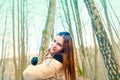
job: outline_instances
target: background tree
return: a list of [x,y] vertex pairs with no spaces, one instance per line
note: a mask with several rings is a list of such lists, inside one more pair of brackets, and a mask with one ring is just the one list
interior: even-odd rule
[[73,39],[74,45],[75,57],[76,63],[77,79],[79,80],[88,78],[94,80],[117,80],[119,77],[119,69],[118,62],[120,66],[119,56],[120,57],[119,51],[120,53],[120,33],[119,35],[120,30],[119,25],[120,25],[119,14],[120,16],[119,9],[114,7],[119,7],[119,5],[114,5],[115,1],[117,3],[118,0],[111,2],[112,0],[107,1],[99,0],[33,0],[35,1],[27,0],[1,0],[0,3],[0,46],[1,44],[0,51],[0,79],[3,80],[23,80],[22,77],[22,73],[25,67],[30,64],[30,61],[33,56],[39,56],[41,60],[46,50],[48,50],[51,41],[54,37],[58,32],[63,31],[69,31],[71,34]]
[[39,53],[42,53],[40,54],[42,59],[41,60],[43,59],[43,56],[48,49],[49,47],[48,48],[49,44],[49,41],[52,34],[53,29],[55,20],[55,11],[56,7],[55,3],[56,5],[56,0],[49,0],[49,2],[48,13],[46,14],[48,14],[46,20],[45,26],[43,31],[42,32],[42,39],[41,43],[42,41],[39,51]]
[[101,53],[102,53],[104,61],[108,74],[108,76],[109,80],[119,80],[120,76],[120,74],[118,70],[119,67],[115,59],[115,54],[112,46],[109,40],[108,36],[106,32],[103,24],[99,13],[97,9],[93,0],[84,0],[85,3],[88,10],[89,14],[91,18],[91,21],[93,25],[93,29],[95,30],[96,38],[97,38]]

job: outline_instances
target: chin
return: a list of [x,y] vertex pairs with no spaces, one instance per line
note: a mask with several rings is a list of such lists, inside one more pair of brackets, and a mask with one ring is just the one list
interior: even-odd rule
[[51,50],[50,51],[51,53],[55,53],[55,51]]

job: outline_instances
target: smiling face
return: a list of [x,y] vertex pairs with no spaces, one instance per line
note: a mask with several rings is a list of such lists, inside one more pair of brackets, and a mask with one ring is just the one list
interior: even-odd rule
[[50,52],[53,53],[61,52],[63,48],[63,45],[64,41],[62,36],[56,36],[53,41],[51,47]]

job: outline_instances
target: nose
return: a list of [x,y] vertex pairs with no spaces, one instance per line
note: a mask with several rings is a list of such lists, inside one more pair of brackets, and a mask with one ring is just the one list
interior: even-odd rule
[[57,44],[55,43],[53,43],[53,47],[55,48]]

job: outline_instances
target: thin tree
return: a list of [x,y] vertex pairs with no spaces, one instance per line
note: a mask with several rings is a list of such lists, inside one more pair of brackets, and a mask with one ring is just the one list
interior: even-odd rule
[[[98,80],[98,49],[96,41],[96,39],[94,30],[92,31],[93,33],[93,37],[95,50],[95,54],[94,58],[95,64],[95,75],[94,79],[97,80]],[[94,26],[93,24],[92,26]]]
[[[21,0],[20,3],[20,13],[21,21],[19,22],[21,22],[20,26],[20,30],[21,36],[20,34],[20,39],[21,47],[20,45],[21,49],[20,47],[21,51],[20,49],[21,53],[20,59],[21,63],[21,72],[20,76],[22,77],[22,73],[25,68],[27,64],[26,65],[27,61],[27,50],[26,52],[27,46],[26,47],[27,43],[26,43],[28,39],[28,34],[27,36],[28,32],[28,29],[26,25],[27,24],[26,21],[26,17],[27,19],[26,14],[26,6],[25,6],[27,1],[23,0]],[[21,79],[22,79],[22,78],[21,77]]]
[[[38,55],[42,56],[47,52],[45,51],[49,49],[48,48],[50,37],[52,33],[53,28],[55,19],[55,10],[56,6],[55,3],[56,5],[56,0],[49,0],[48,15],[47,13],[46,23],[44,29],[42,33],[42,38],[40,47],[39,52],[40,54]],[[43,58],[44,57],[41,57],[41,61]]]
[[6,60],[6,54],[5,50],[6,52],[5,43],[5,39],[7,27],[6,25],[7,23],[7,12],[6,12],[5,25],[4,33],[3,34],[2,45],[2,49],[1,58],[0,65],[2,69],[2,73],[1,71],[2,76],[1,79],[3,80],[4,78],[5,69],[6,63],[5,64]]
[[20,55],[21,57],[20,52],[21,49],[20,44],[20,19],[19,21],[20,17],[20,11],[19,7],[20,9],[19,5],[20,7],[19,3],[20,4],[19,0],[18,0],[17,5],[17,14],[18,18],[17,21],[18,25],[17,30],[18,28],[17,33],[18,31],[17,35],[18,33],[17,37],[18,41],[17,40],[18,47],[18,51],[17,49],[18,55],[18,75],[19,77],[20,75],[19,80],[20,80],[21,74],[20,76],[21,73],[21,62],[20,57],[21,59]]
[[15,37],[15,13],[14,6],[15,8],[14,4],[14,0],[12,0],[12,27],[13,33],[12,31],[13,44],[13,59],[15,71],[15,80],[18,80],[17,69],[17,64],[16,59],[17,61],[16,56],[16,49],[15,44],[16,46]]
[[83,75],[84,77],[88,77],[87,66],[86,64],[87,58],[84,45],[83,42],[83,34],[81,22],[80,17],[79,8],[78,4],[78,0],[73,0],[74,9],[75,15],[75,19],[74,17],[76,24],[75,22],[76,26],[76,31],[78,40],[79,46],[81,49],[81,53],[78,54],[82,54],[82,61]]

